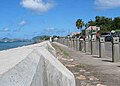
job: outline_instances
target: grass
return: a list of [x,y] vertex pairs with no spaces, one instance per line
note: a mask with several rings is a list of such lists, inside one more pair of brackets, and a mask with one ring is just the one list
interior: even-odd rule
[[59,47],[60,52],[62,52],[65,57],[68,57],[69,55],[69,53],[61,48]]
[[69,53],[65,51],[63,51],[63,53],[65,56],[69,56]]
[[80,63],[80,64],[75,67],[85,68],[88,66],[85,64]]
[[65,58],[66,56],[66,58],[70,56],[68,52],[58,46],[54,44],[53,45],[53,46],[55,49],[60,51],[64,56]]

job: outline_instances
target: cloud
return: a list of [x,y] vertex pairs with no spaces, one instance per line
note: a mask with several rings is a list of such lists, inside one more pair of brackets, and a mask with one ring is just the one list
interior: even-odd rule
[[56,33],[56,28],[52,27],[50,27],[45,29],[44,29],[43,33],[49,35]]
[[99,10],[113,9],[114,8],[120,7],[120,0],[95,0],[94,5],[95,3],[95,8]]
[[7,28],[3,28],[2,30],[0,30],[2,32],[10,32],[9,28],[5,27]]
[[18,24],[18,28],[13,30],[13,32],[20,32],[22,28],[26,26],[27,24],[28,23],[24,20],[20,21]]
[[44,30],[47,32],[55,32],[56,30],[56,28],[52,27],[50,27]]
[[20,3],[22,6],[23,7],[27,9],[29,9],[33,11],[39,12],[42,13],[40,12],[45,12],[49,10],[54,7],[54,4],[52,2],[48,2],[46,1],[45,3],[45,0],[22,0]]
[[12,31],[14,32],[20,32],[21,30],[21,28],[16,29]]
[[20,26],[24,26],[28,23],[24,20],[21,21],[17,24]]
[[44,29],[43,33],[40,34],[54,35],[57,35],[64,34],[66,31],[62,28],[63,29],[59,29],[54,27],[51,27]]

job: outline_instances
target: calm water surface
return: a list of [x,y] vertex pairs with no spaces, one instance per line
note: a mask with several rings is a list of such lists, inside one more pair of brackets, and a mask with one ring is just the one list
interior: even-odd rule
[[14,48],[21,46],[23,46],[28,45],[34,43],[32,42],[4,42],[6,43],[2,42],[0,44],[0,51],[3,50]]

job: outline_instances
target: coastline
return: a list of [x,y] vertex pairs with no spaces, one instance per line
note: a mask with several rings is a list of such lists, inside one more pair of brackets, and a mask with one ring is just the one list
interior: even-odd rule
[[25,46],[32,45],[33,44],[37,44],[33,42],[0,42],[0,51],[11,49],[20,47]]

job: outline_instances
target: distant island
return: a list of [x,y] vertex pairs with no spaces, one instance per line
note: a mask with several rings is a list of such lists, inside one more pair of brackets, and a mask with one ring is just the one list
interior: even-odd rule
[[[0,42],[29,42],[38,43],[42,41],[49,40],[51,36],[48,36],[44,35],[42,36],[36,36],[31,39],[27,39],[13,38],[9,38],[7,37],[0,39]],[[53,35],[53,37],[54,37],[54,36]],[[56,37],[56,36],[55,35],[55,37]]]
[[6,37],[1,39],[0,38],[0,42],[29,42],[33,40],[25,39],[11,39]]

